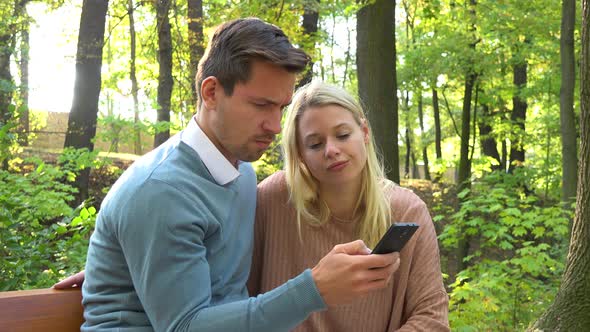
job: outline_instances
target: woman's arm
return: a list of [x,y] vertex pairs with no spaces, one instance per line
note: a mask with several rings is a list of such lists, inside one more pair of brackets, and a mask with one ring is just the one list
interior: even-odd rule
[[397,331],[450,331],[448,320],[448,311],[449,299],[443,284],[440,266],[440,258],[436,234],[432,220],[425,204],[421,201],[414,209],[412,213],[422,228],[412,255],[412,264],[408,280],[404,313],[406,323]]

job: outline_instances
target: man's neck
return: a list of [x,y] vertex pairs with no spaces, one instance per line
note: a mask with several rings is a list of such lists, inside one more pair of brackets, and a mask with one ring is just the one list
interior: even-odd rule
[[203,113],[198,111],[197,116],[194,117],[195,121],[199,127],[223,156],[238,170],[238,162],[237,158],[229,158],[229,152],[223,148],[223,147],[215,135],[210,129],[206,122],[207,121],[200,116],[199,115]]

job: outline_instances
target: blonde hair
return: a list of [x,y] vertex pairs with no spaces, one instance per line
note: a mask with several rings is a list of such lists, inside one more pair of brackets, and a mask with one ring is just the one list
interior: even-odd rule
[[[351,112],[356,123],[360,126],[366,119],[362,107],[351,95],[344,90],[329,84],[318,82],[312,82],[298,89],[295,94],[293,100],[286,113],[282,140],[285,162],[286,181],[289,189],[290,199],[296,210],[298,228],[300,236],[302,220],[313,226],[320,226],[328,222],[331,216],[331,210],[318,194],[318,182],[312,175],[301,158],[297,139],[298,135],[298,123],[303,113],[310,108],[331,105],[337,105]],[[389,197],[385,194],[389,192],[388,187],[393,183],[385,179],[382,163],[378,159],[373,138],[369,137],[367,148],[367,162],[361,173],[361,191],[355,206],[353,215],[360,215],[357,229],[358,235],[368,246],[373,247],[391,224],[391,211]]]

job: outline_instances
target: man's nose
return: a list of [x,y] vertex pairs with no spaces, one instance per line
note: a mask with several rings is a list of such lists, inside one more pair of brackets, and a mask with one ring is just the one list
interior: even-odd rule
[[264,121],[263,124],[263,129],[274,134],[279,134],[281,130],[281,123],[282,113],[280,109],[278,111],[274,110],[270,113]]

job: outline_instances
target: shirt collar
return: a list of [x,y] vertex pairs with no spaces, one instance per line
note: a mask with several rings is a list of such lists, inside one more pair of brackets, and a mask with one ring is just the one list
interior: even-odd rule
[[185,130],[181,134],[181,141],[185,143],[195,150],[212,176],[219,185],[224,185],[236,179],[240,174],[238,170],[233,166],[217,148],[203,131],[198,124],[194,115]]

